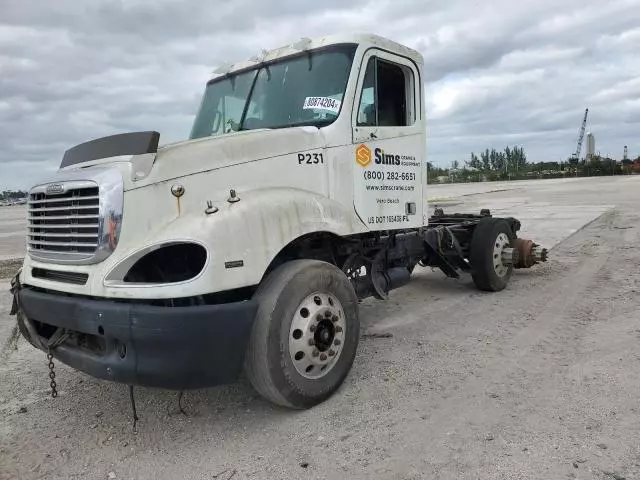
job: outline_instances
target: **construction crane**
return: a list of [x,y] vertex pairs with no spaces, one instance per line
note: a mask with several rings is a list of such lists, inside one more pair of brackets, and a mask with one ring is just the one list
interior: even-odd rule
[[585,112],[581,127],[579,133],[577,143],[576,152],[572,155],[571,160],[578,161],[580,157],[586,126],[587,119],[588,115],[588,107]]

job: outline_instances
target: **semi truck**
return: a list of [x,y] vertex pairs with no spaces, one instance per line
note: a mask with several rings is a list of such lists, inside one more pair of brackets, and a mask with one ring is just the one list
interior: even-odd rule
[[97,378],[126,384],[182,390],[230,384],[244,375],[259,394],[272,403],[294,409],[310,408],[329,398],[341,386],[353,365],[360,339],[359,303],[368,297],[385,300],[391,291],[408,283],[417,267],[437,268],[453,279],[469,274],[478,289],[497,293],[507,287],[513,271],[546,261],[548,251],[533,241],[517,237],[521,222],[512,217],[495,218],[487,208],[475,213],[445,213],[440,207],[431,211],[427,201],[425,76],[423,56],[417,51],[378,35],[340,34],[312,39],[306,38],[239,63],[221,65],[207,82],[188,139],[160,146],[160,133],[152,130],[111,135],[74,146],[64,153],[58,172],[31,188],[28,200],[28,231],[24,264],[12,281],[13,307],[21,334],[36,348],[47,353],[54,391],[54,360]]

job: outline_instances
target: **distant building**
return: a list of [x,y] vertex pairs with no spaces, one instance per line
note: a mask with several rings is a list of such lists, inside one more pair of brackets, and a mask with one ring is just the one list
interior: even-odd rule
[[595,155],[595,139],[594,135],[590,132],[588,132],[586,138],[586,157],[585,157],[587,160],[591,158]]

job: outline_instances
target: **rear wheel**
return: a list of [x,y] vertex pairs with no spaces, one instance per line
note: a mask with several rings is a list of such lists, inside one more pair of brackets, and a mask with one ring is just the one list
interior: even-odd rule
[[487,218],[481,220],[476,227],[472,236],[470,248],[470,259],[472,271],[472,277],[475,284],[480,290],[489,291],[501,291],[507,286],[513,271],[514,255],[518,254],[513,250],[514,234],[508,222],[503,219]]
[[256,292],[259,308],[251,335],[245,365],[246,374],[253,387],[265,398],[276,404],[292,408],[309,408],[327,399],[340,387],[350,370],[354,360],[359,340],[358,301],[351,283],[342,271],[329,263],[313,260],[296,260],[284,264],[270,274]]

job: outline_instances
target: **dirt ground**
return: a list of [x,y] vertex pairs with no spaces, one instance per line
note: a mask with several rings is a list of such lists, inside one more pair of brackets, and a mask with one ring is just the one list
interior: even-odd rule
[[[25,205],[17,205],[9,207],[0,207],[0,268],[4,261],[18,257],[24,256],[25,247],[26,223],[27,210]],[[2,278],[2,272],[0,269],[0,278]]]
[[[550,262],[535,269],[517,272],[507,290],[493,295],[474,291],[469,279],[451,281],[438,272],[420,270],[411,284],[391,294],[389,302],[367,301],[361,305],[362,341],[352,372],[339,392],[325,403],[308,411],[294,412],[275,407],[260,399],[244,381],[232,386],[184,393],[185,416],[179,412],[176,392],[136,388],[139,418],[137,435],[133,433],[128,393],[124,386],[99,381],[57,364],[58,399],[49,398],[45,355],[21,340],[16,350],[4,348],[0,370],[0,479],[348,479],[640,479],[640,250],[640,180],[616,179],[530,187],[469,197],[467,204],[488,203],[499,209],[519,196],[528,208],[542,201],[561,207],[581,205],[586,209],[605,204],[612,207],[552,249]],[[5,345],[14,321],[8,315],[10,295],[0,293],[0,344]],[[5,292],[9,282],[0,280],[0,292]],[[370,333],[384,333],[381,339]]]

